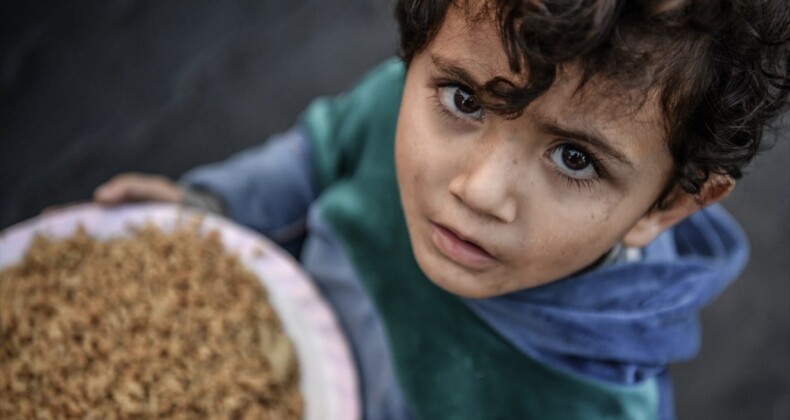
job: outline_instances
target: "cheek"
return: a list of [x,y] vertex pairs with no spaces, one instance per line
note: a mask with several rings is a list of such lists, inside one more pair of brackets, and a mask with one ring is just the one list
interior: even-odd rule
[[397,178],[403,203],[408,211],[417,199],[419,191],[423,188],[426,182],[426,169],[429,164],[425,147],[425,133],[421,130],[419,117],[413,112],[409,112],[410,104],[404,101],[397,127],[395,156],[396,162]]
[[405,102],[398,123],[396,138],[396,162],[398,173],[398,180],[402,187],[411,190],[424,189],[430,184],[431,179],[444,156],[441,145],[437,141],[436,134],[431,131],[429,118],[417,105]]
[[423,169],[425,165],[421,158],[418,136],[419,134],[410,126],[408,121],[399,124],[396,142],[396,164],[398,181],[402,189],[410,190],[423,181]]
[[[531,244],[527,244],[537,251],[537,258],[549,262],[548,266],[565,271],[563,275],[576,271],[588,265],[611,249],[620,239],[629,222],[629,216],[617,213],[617,206],[609,202],[603,202],[596,206],[590,206],[590,202],[583,206],[576,206],[564,211],[558,211],[544,212],[540,223],[533,224],[533,231],[538,240]],[[623,223],[616,223],[617,219]]]

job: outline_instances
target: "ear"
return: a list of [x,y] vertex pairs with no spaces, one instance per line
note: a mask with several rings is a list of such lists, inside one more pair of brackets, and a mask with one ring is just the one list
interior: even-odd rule
[[623,244],[629,247],[644,247],[654,240],[660,233],[680,222],[701,208],[719,201],[727,197],[736,185],[731,177],[723,175],[712,175],[703,186],[698,196],[692,195],[677,187],[671,192],[663,208],[654,208],[648,211],[626,234],[623,239]]

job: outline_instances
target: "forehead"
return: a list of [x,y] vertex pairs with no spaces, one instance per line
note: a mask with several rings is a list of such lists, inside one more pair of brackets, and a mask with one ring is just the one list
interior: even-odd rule
[[[654,153],[657,149],[666,149],[665,131],[656,91],[640,92],[623,90],[616,81],[593,78],[582,85],[579,68],[570,63],[558,69],[557,77],[551,88],[528,107],[523,118],[529,120],[551,121],[574,128],[581,128],[603,134],[613,145],[623,147],[638,146],[644,154]],[[480,8],[462,9],[452,4],[437,34],[421,55],[427,55],[434,66],[437,61],[462,68],[481,86],[497,77],[505,78],[518,87],[527,84],[527,72],[515,73],[511,70],[494,16]]]
[[482,78],[489,80],[497,76],[502,76],[514,81],[521,80],[523,76],[511,73],[507,58],[493,16],[487,17],[484,11],[468,9],[462,9],[454,4],[451,4],[443,22],[428,49],[441,50],[442,56],[446,56],[465,65],[470,71],[474,71]]

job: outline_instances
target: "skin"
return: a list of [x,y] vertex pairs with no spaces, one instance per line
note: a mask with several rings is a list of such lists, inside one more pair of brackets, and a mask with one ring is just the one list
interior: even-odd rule
[[116,176],[106,182],[97,188],[94,192],[94,201],[104,204],[117,204],[134,201],[148,201],[171,202],[176,203],[181,201],[182,197],[182,191],[173,181],[161,176],[136,173],[125,173]]
[[[732,187],[731,180],[719,180],[701,202],[683,193],[676,193],[666,209],[650,211],[670,179],[674,164],[664,138],[659,107],[651,98],[639,107],[618,103],[616,96],[603,94],[604,86],[594,80],[577,93],[578,80],[571,67],[562,72],[553,87],[514,119],[506,119],[482,108],[478,111],[464,99],[486,95],[478,86],[498,76],[522,85],[525,74],[512,74],[493,20],[469,20],[459,8],[451,6],[436,36],[409,64],[396,135],[396,167],[400,192],[413,250],[420,267],[437,286],[458,295],[480,299],[553,282],[592,265],[620,242],[630,246],[643,246],[703,205],[724,197]],[[590,162],[594,155],[597,164],[584,166],[580,153]],[[590,143],[591,136],[600,140],[601,144]]]

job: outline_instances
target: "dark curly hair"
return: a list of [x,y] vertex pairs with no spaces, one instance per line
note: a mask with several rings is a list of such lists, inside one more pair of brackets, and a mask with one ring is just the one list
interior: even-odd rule
[[561,66],[569,63],[580,66],[582,85],[592,78],[609,81],[622,92],[641,93],[657,88],[663,113],[668,145],[675,164],[673,178],[656,204],[659,208],[675,185],[696,196],[712,174],[728,175],[736,179],[742,177],[742,169],[759,150],[764,127],[787,107],[790,88],[790,9],[786,0],[741,1],[705,0],[479,0],[399,0],[394,11],[400,27],[400,53],[406,64],[429,43],[438,31],[450,4],[458,5],[473,19],[488,16],[495,17],[512,72],[519,73],[525,66],[530,72],[525,86],[514,86],[503,79],[493,79],[484,88],[499,103],[491,105],[494,112],[516,116],[533,100],[551,87]]

